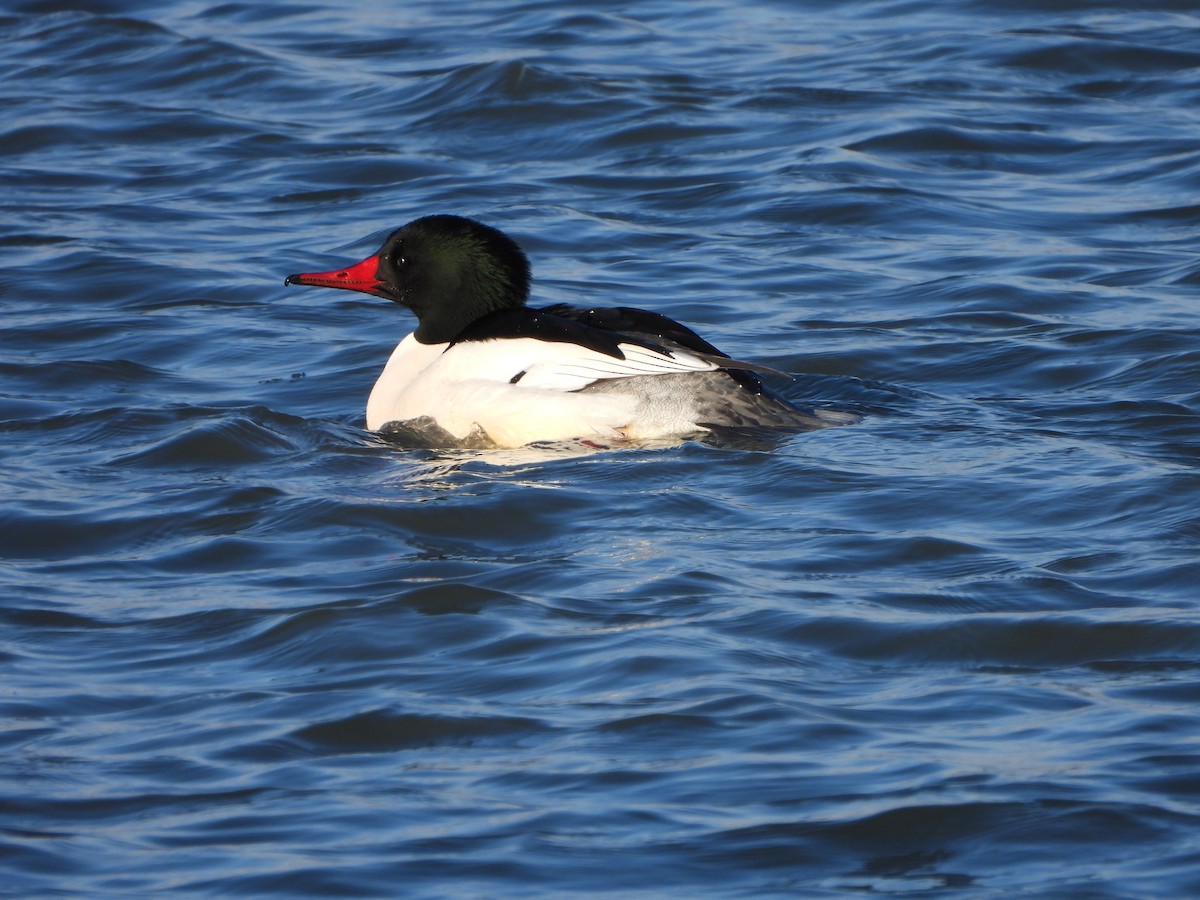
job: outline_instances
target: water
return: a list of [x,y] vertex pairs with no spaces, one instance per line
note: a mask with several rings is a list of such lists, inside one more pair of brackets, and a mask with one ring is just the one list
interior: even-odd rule
[[[5,896],[761,896],[1180,897],[1200,895],[1200,391],[1200,112],[1200,17],[1193,2],[1028,4],[851,2],[409,4],[362,12],[331,3],[14,2],[0,16],[0,204],[3,761],[0,765],[0,892]],[[392,346],[413,324],[402,311],[366,296],[283,288],[283,276],[360,257],[396,225],[433,211],[474,215],[518,237],[532,257],[538,302],[640,305],[681,319],[729,353],[798,375],[777,387],[795,399],[863,413],[862,425],[790,437],[773,448],[687,444],[586,455],[401,449],[362,431],[364,398]]]

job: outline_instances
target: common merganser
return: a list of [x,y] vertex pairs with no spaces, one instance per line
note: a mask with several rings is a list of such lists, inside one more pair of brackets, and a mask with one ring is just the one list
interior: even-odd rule
[[662,315],[634,308],[581,308],[558,304],[539,309],[526,308],[530,279],[529,263],[517,244],[499,230],[460,216],[431,214],[393,231],[376,254],[341,270],[288,275],[285,284],[313,285],[359,291],[397,302],[417,315],[417,327],[394,350],[367,401],[366,424],[371,431],[386,431],[390,423],[430,421],[456,441],[482,437],[502,448],[567,439],[620,441],[695,435],[724,427],[805,431],[859,421],[855,414],[824,410],[800,410],[768,390],[756,373],[772,369],[731,359],[686,327]]

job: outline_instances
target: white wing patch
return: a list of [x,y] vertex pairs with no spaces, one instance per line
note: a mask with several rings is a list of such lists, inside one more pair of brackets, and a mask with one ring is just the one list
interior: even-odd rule
[[523,387],[571,392],[579,390],[596,381],[629,377],[711,371],[717,368],[716,364],[681,351],[671,353],[661,352],[633,344],[618,344],[626,359],[620,359],[577,345],[536,341],[544,349],[518,371],[524,371],[517,383]]

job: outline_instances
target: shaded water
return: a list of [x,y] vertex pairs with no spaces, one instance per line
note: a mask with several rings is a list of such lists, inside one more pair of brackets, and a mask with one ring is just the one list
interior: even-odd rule
[[[0,409],[3,762],[0,766],[0,892],[7,896],[255,895],[506,896],[584,893],[833,896],[873,893],[1107,898],[1200,895],[1200,618],[1198,614],[1200,285],[1200,19],[1192,3],[936,4],[425,4],[360,13],[328,3],[13,3],[1,15]],[[365,394],[411,318],[378,299],[283,288],[283,275],[358,258],[394,226],[431,211],[474,215],[516,236],[533,259],[536,301],[645,306],[689,324],[726,351],[797,375],[777,387],[795,400],[862,412],[864,424],[792,437],[771,450],[698,444],[594,454],[404,450],[362,431]]]

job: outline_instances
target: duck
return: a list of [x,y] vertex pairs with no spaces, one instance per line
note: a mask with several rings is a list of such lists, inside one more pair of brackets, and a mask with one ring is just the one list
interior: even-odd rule
[[499,448],[515,448],[543,442],[582,441],[600,445],[694,436],[725,428],[796,432],[854,423],[858,415],[832,410],[799,408],[766,387],[761,376],[771,368],[733,359],[687,327],[663,315],[632,307],[527,306],[531,280],[530,263],[519,245],[502,231],[465,216],[439,214],[423,216],[391,232],[377,252],[343,269],[288,275],[284,283],[357,291],[394,302],[415,314],[417,326],[396,345],[365,404],[367,430],[386,433],[416,421],[431,424],[450,441],[483,440]]

